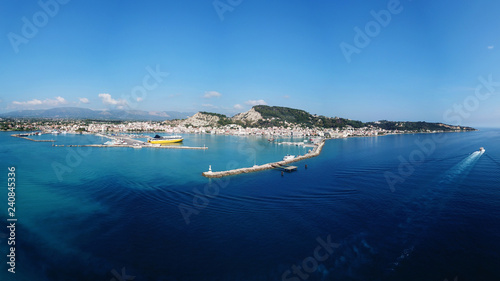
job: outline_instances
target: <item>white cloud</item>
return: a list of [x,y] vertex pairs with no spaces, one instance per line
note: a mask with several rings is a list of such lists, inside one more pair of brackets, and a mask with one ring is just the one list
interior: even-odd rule
[[264,100],[260,99],[261,100],[249,100],[244,103],[251,106],[260,105],[267,105],[267,104]]
[[288,95],[284,95],[283,98],[288,99],[291,97]]
[[209,91],[205,92],[205,93],[203,97],[208,99],[214,97],[221,97],[222,95],[221,93],[214,91]]
[[33,100],[21,102],[17,101],[16,101],[11,102],[15,105],[41,105],[42,103],[42,101],[37,99],[33,99]]
[[35,99],[32,100],[19,102],[20,101],[14,101],[11,103],[15,105],[28,106],[46,105],[53,106],[57,106],[62,104],[66,104],[67,102],[65,99],[59,96],[58,96],[54,99],[47,99],[43,100]]
[[28,105],[41,104],[41,101],[36,99],[33,99],[35,100],[25,102],[13,101],[12,104],[17,105]]
[[240,104],[236,104],[232,107],[235,109],[239,110],[243,109],[243,106]]
[[81,103],[88,104],[90,102],[89,99],[85,98],[79,98],[79,102]]
[[212,104],[202,104],[203,107],[214,108],[218,108],[218,107]]
[[494,49],[494,46],[492,45],[486,47],[491,50],[492,49]]
[[127,101],[123,99],[113,99],[110,94],[106,93],[102,93],[98,95],[101,100],[103,104],[108,105],[115,105],[119,107],[120,108],[118,109],[123,108],[124,105],[127,105]]

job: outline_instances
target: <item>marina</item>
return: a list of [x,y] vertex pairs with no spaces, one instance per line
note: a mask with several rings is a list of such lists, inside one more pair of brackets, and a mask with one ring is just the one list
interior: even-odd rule
[[[201,147],[193,147],[181,145],[180,143],[184,139],[180,136],[161,137],[157,135],[153,138],[149,138],[147,142],[136,139],[135,138],[139,136],[112,136],[99,134],[95,134],[98,136],[107,138],[111,139],[111,140],[101,145],[80,145],[82,146],[105,147],[129,147],[138,149],[143,148],[153,148],[176,149],[185,149],[204,150],[209,148],[205,146]],[[150,141],[155,139],[159,141]]]
[[201,173],[203,176],[209,178],[220,178],[233,175],[256,172],[273,169],[278,169],[284,171],[289,172],[297,170],[297,166],[288,166],[288,164],[296,162],[310,158],[315,157],[319,155],[325,143],[325,140],[322,140],[315,148],[304,155],[300,155],[293,158],[276,162],[260,165],[256,165],[252,167],[241,168],[230,170],[213,172],[210,166],[209,171]]
[[[205,150],[209,148],[206,146],[201,146],[197,147],[187,146],[180,145],[180,141],[170,142],[162,142],[158,143],[141,141],[133,138],[143,137],[147,137],[143,135],[131,135],[113,136],[101,134],[94,134],[97,136],[106,138],[111,139],[103,144],[64,144],[58,145],[54,144],[55,140],[39,140],[30,138],[27,136],[38,135],[42,135],[42,133],[29,133],[27,134],[14,134],[10,136],[24,139],[35,142],[53,142],[52,147],[94,147],[105,148],[120,147],[124,148],[125,147],[137,149],[146,148],[176,149],[199,150]],[[182,138],[180,136],[176,136],[175,135],[176,139]],[[166,139],[171,139],[167,137]]]

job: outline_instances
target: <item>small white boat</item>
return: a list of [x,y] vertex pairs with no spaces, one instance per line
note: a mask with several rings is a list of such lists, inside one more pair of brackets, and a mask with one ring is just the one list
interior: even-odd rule
[[289,155],[284,156],[283,160],[285,161],[290,160],[295,158],[295,155],[291,155],[287,154]]
[[484,147],[480,147],[479,152],[485,152],[485,151]]

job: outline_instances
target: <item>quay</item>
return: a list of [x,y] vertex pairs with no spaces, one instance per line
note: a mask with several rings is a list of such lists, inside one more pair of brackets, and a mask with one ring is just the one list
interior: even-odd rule
[[214,172],[213,171],[203,172],[202,175],[208,178],[219,178],[234,175],[248,173],[256,172],[273,169],[286,169],[289,171],[296,170],[297,166],[288,166],[288,164],[310,158],[318,156],[320,154],[326,140],[322,140],[313,150],[304,155],[301,155],[289,160],[285,160],[261,165],[257,165],[252,167],[242,168],[224,171],[220,171]]
[[287,145],[294,146],[311,147],[315,147],[315,145],[310,143],[298,142],[287,142],[283,141],[285,142],[277,142],[278,145]]
[[200,150],[205,150],[209,148],[205,146],[203,147],[195,147],[183,146],[153,145],[126,145],[122,144],[114,145],[94,144],[90,144],[88,145],[52,145],[55,147],[95,147],[104,148],[121,147],[125,147],[138,149],[145,148],[150,148],[171,149],[181,149]]
[[297,166],[285,165],[278,165],[274,168],[285,172],[289,172],[296,171],[298,167]]
[[55,140],[38,140],[32,139],[28,137],[24,136],[22,136],[19,134],[14,134],[10,136],[20,138],[35,142],[55,142]]

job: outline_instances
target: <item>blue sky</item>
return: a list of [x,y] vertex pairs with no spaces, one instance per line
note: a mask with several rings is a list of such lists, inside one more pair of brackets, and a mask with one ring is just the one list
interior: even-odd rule
[[[304,109],[312,113],[369,121],[381,119],[456,123],[477,126],[500,126],[500,80],[500,16],[500,1],[395,1],[349,0],[327,1],[294,0],[280,1],[249,0],[191,1],[103,1],[55,0],[28,1],[4,0],[0,9],[0,26],[3,36],[0,42],[0,113],[15,110],[73,106],[101,109],[123,108],[153,111],[211,111],[230,115],[247,110],[257,103]],[[357,26],[370,41],[355,40]],[[494,81],[490,87],[482,86],[480,77]],[[342,44],[357,52],[344,56]],[[378,22],[371,11],[381,15]],[[46,10],[39,3],[49,3]],[[479,86],[480,97],[474,94]]]

